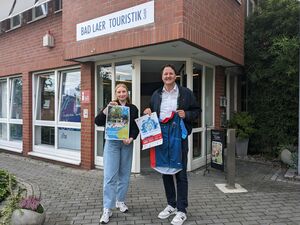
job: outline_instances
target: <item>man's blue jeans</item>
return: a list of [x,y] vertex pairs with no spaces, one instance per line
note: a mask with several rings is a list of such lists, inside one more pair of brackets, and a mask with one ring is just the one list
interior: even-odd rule
[[[163,175],[162,174],[164,186],[168,204],[182,212],[186,213],[186,209],[188,205],[188,190],[187,167],[187,162],[188,144],[188,140],[186,140],[188,139],[182,140],[182,163],[183,169],[179,172],[174,175]],[[176,192],[173,176],[175,176],[176,179],[177,195]]]
[[104,148],[104,169],[103,192],[103,208],[115,208],[116,200],[123,202],[126,200],[127,191],[128,191],[132,162],[133,147],[133,143],[126,145],[122,141],[118,140],[106,140]]

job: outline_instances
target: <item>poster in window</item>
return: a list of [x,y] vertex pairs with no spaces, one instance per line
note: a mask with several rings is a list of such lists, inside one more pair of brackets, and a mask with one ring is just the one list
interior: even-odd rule
[[108,108],[108,112],[106,117],[105,138],[105,139],[110,140],[123,140],[129,138],[129,130],[130,112],[130,108],[126,106],[113,106],[109,105]]
[[61,121],[74,122],[79,122],[81,121],[80,114],[80,103],[78,103],[78,101],[77,96],[73,95],[63,95],[62,97],[61,110],[60,119]]
[[158,118],[156,112],[155,112],[150,115],[151,116],[147,115],[143,116],[136,119],[135,120],[140,131],[142,144],[142,150],[151,148],[162,144],[163,142],[161,130]]

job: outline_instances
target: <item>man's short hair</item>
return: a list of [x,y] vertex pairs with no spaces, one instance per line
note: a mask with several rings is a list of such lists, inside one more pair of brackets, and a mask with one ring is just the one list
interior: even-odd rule
[[162,66],[161,70],[161,74],[162,76],[163,70],[167,67],[173,68],[172,69],[176,75],[176,69],[174,65],[172,64],[166,64]]

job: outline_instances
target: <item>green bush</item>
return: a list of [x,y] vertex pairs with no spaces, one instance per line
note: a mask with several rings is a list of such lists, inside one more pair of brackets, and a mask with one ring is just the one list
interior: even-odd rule
[[259,2],[254,13],[246,19],[245,34],[245,70],[247,77],[247,88],[248,92],[247,103],[247,109],[255,119],[255,126],[257,129],[251,141],[250,151],[269,153],[274,156],[278,154],[277,150],[278,146],[290,144],[297,145],[298,135],[298,116],[299,98],[298,94],[299,86],[299,48],[300,44],[299,33],[299,15],[300,5],[298,0],[265,0]]
[[238,139],[246,139],[248,138],[255,132],[254,125],[255,122],[252,116],[246,112],[237,112],[239,113],[234,113],[233,117],[230,119],[229,124],[229,128],[233,128],[236,129],[236,135]]
[[[10,193],[9,182],[9,174],[6,170],[0,169],[0,202],[4,200]],[[12,176],[12,186],[14,187],[16,184],[16,180],[14,176]]]

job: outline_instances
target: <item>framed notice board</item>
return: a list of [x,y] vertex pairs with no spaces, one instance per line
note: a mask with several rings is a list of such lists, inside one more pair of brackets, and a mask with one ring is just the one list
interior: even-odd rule
[[214,168],[224,171],[224,155],[225,141],[225,137],[224,133],[226,133],[222,130],[211,130],[211,167]]

